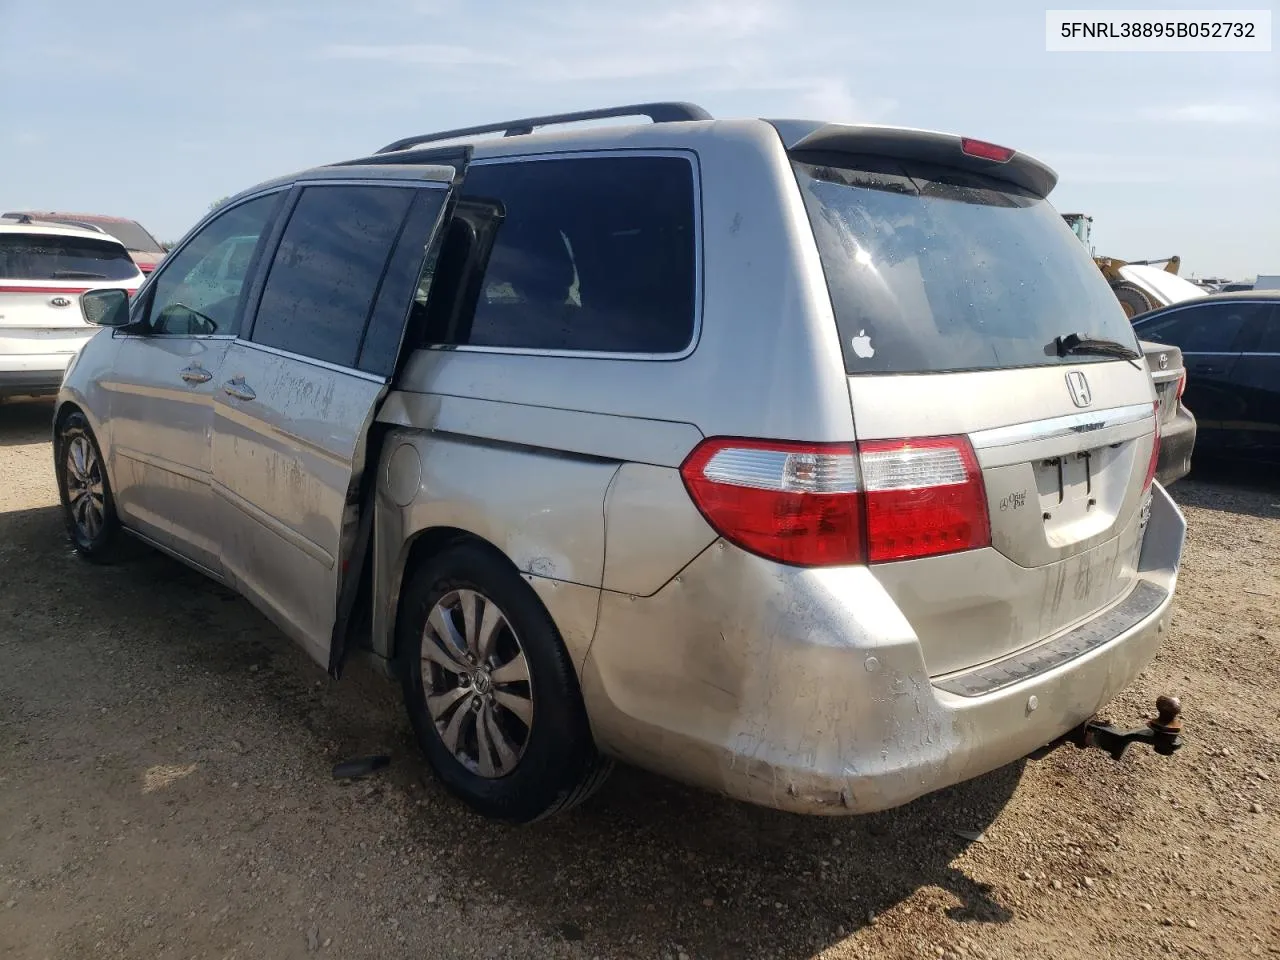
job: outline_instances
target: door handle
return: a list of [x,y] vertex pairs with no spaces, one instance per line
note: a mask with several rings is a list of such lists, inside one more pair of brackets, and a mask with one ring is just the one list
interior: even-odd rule
[[193,366],[183,369],[180,373],[181,378],[189,384],[198,384],[207,382],[212,378],[212,374],[208,371],[198,366]]
[[256,399],[256,394],[244,381],[242,377],[237,377],[223,383],[223,389],[225,393],[234,398],[245,401],[250,401]]

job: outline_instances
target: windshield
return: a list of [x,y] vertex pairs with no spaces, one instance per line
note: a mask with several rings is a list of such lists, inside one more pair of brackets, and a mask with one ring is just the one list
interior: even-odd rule
[[1073,333],[1114,340],[1138,350],[1137,340],[1116,298],[1081,242],[1048,202],[1008,184],[954,170],[872,157],[843,157],[838,165],[807,157],[795,166],[831,295],[848,373],[916,373],[1100,362],[1115,358],[1055,354],[1053,339]]
[[0,280],[130,280],[138,277],[138,269],[124,248],[117,243],[86,238],[36,234],[4,233],[0,235]]

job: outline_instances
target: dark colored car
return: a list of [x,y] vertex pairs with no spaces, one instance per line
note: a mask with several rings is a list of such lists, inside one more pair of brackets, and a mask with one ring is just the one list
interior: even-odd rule
[[1198,425],[1197,452],[1209,456],[1280,461],[1280,290],[1214,294],[1147,313],[1135,319],[1134,326],[1140,339],[1179,347],[1187,373],[1186,402],[1195,412]]
[[1195,418],[1182,399],[1186,383],[1186,374],[1180,350],[1176,346],[1139,340],[1155,386],[1160,435],[1160,446],[1155,477],[1166,487],[1190,472],[1192,453],[1196,444],[1197,426]]
[[18,211],[4,214],[5,217],[19,217],[24,215],[49,223],[59,223],[99,230],[108,234],[121,242],[144,275],[148,275],[166,255],[164,247],[138,222],[130,219],[96,214],[82,214],[62,212]]

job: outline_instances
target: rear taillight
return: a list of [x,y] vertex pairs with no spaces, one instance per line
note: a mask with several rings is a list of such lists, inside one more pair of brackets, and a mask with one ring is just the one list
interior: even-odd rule
[[1179,377],[1176,393],[1176,401],[1180,403],[1186,387],[1187,377],[1185,369]]
[[969,156],[1000,162],[1007,162],[1016,154],[1013,149],[970,138],[961,138],[961,148],[963,153]]
[[990,530],[984,485],[973,449],[964,436],[905,441],[871,441],[860,444],[812,444],[715,438],[700,443],[680,469],[694,503],[721,536],[749,551],[783,563],[808,566],[879,562],[947,553],[990,545]]
[[724,538],[749,551],[788,564],[809,566],[849,564],[863,561],[863,528],[856,452],[852,444],[807,444],[712,438],[696,447],[680,469],[690,495],[710,524]]
[[933,555],[989,546],[990,528],[984,484],[973,448],[965,437],[944,437],[905,441],[867,441],[859,445],[866,501],[868,560],[875,562]]
[[[1144,493],[1150,489],[1156,473],[1161,444],[1161,437],[1158,415],[1155,421],[1152,449],[1147,470],[1142,489]],[[1158,414],[1158,404],[1154,407]]]

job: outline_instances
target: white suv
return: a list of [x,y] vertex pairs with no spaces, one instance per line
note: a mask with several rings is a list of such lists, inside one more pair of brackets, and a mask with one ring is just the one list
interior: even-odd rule
[[82,293],[99,287],[126,288],[132,295],[144,278],[123,244],[108,235],[87,229],[44,223],[26,217],[0,218],[0,396],[51,394],[57,391],[69,361],[97,330],[85,322],[75,300]]

